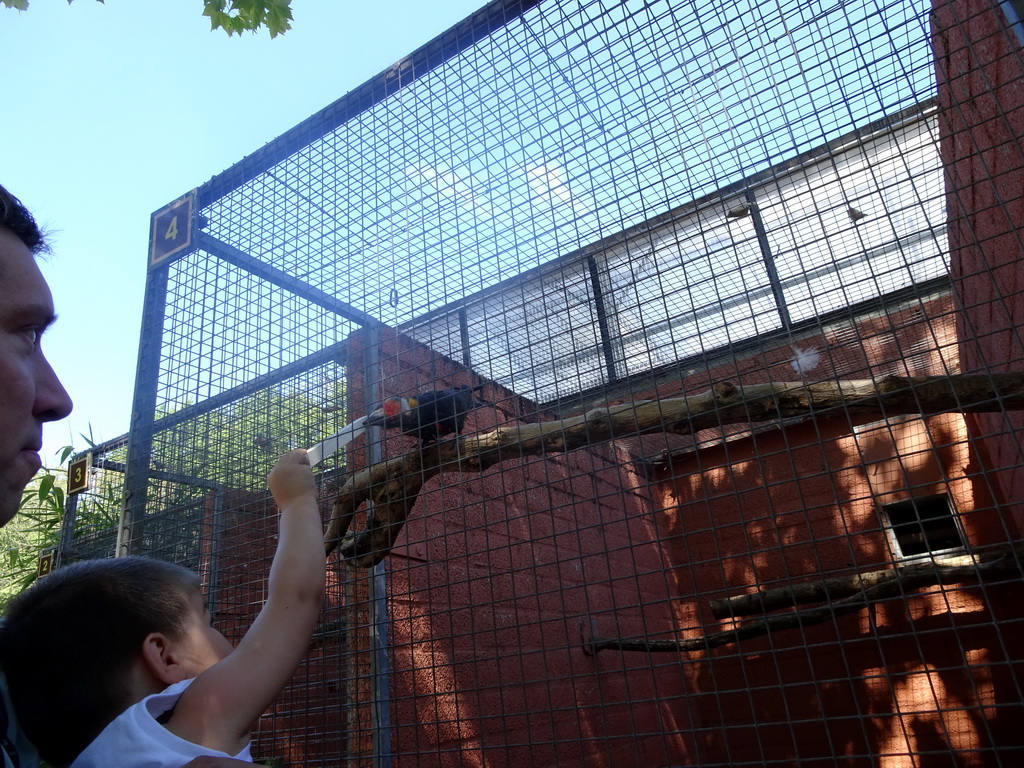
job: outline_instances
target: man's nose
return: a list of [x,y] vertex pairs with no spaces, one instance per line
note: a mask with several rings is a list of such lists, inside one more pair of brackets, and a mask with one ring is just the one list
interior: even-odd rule
[[55,421],[65,418],[72,412],[73,402],[54,371],[46,359],[42,358],[40,368],[37,374],[36,398],[34,410],[34,415],[42,421]]

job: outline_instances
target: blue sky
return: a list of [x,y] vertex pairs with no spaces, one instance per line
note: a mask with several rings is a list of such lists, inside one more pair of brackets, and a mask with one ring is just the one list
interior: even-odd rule
[[80,434],[91,431],[97,442],[115,437],[128,429],[141,315],[150,213],[226,168],[483,6],[483,0],[448,0],[427,4],[418,0],[360,3],[331,0],[293,0],[293,30],[272,41],[265,32],[238,38],[210,30],[199,0],[106,0],[105,4],[84,0],[34,0],[28,13],[0,7],[0,45],[7,72],[0,114],[8,135],[0,154],[0,182],[22,199],[52,233],[53,254],[43,265],[61,319],[44,339],[44,349],[76,403],[72,417],[46,429],[43,459],[51,465],[61,446],[87,447]]

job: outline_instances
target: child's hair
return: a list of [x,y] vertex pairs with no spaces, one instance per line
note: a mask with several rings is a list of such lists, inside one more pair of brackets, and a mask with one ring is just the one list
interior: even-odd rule
[[201,584],[198,575],[173,563],[139,557],[125,557],[116,559],[83,561],[55,570],[9,603],[0,632],[0,664],[4,669],[17,716],[24,731],[47,761],[59,766],[69,763],[120,713],[134,702],[130,700],[128,673],[141,651],[144,639],[153,631],[177,638],[186,630],[191,597]]

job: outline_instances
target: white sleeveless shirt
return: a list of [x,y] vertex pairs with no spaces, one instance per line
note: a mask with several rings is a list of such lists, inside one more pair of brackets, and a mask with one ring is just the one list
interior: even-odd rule
[[196,757],[207,755],[225,757],[252,762],[249,743],[238,755],[231,755],[191,743],[175,735],[158,722],[159,717],[174,707],[183,691],[193,680],[187,680],[171,685],[160,693],[149,696],[127,709],[106,727],[100,734],[71,764],[71,768],[178,768]]

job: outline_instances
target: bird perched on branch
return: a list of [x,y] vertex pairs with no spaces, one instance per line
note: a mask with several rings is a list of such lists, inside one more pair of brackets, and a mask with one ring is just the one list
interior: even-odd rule
[[473,387],[463,385],[459,387],[425,392],[405,398],[387,398],[381,407],[369,415],[365,426],[381,426],[385,428],[401,427],[402,433],[416,437],[426,443],[435,442],[442,436],[460,432],[470,411],[483,403],[474,397],[474,392],[482,390],[482,386]]

